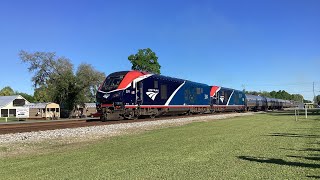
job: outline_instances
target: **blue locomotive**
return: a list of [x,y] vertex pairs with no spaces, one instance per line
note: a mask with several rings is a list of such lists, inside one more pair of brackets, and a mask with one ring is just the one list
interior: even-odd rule
[[143,116],[148,116],[153,117],[171,113],[178,114],[207,113],[218,111],[245,111],[245,94],[240,91],[215,86],[211,86],[204,84],[176,78],[169,77],[161,75],[153,74],[137,71],[123,71],[110,74],[101,85],[96,95],[97,112],[101,114],[101,119],[104,120],[120,117],[127,119],[134,119]]
[[137,71],[121,71],[110,74],[105,80],[99,88],[96,95],[96,106],[102,120],[112,119],[120,117],[126,119],[135,119],[142,116],[154,117],[166,114],[183,114],[206,113],[211,113],[225,111],[236,111],[241,112],[247,110],[258,110],[277,109],[285,107],[289,103],[282,100],[274,99],[269,99],[264,97],[247,95],[238,90],[216,86],[211,86],[204,84],[181,79],[143,72]]

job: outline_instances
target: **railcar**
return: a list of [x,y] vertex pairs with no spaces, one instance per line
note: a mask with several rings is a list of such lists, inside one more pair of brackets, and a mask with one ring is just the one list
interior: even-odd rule
[[101,120],[106,120],[110,116],[118,116],[128,119],[134,119],[140,116],[148,116],[153,117],[165,114],[176,113],[201,113],[210,112],[210,93],[211,87],[207,85],[186,80],[159,75],[146,73],[138,71],[124,71],[120,72],[116,72],[109,75],[99,89],[96,96],[97,102],[97,110],[101,115]]
[[211,102],[212,110],[213,112],[230,111],[236,111],[240,112],[245,110],[245,94],[241,91],[233,89],[222,87],[216,86],[212,86],[210,95],[211,97]]
[[142,116],[154,117],[166,114],[182,114],[209,113],[227,111],[237,111],[254,110],[281,109],[292,104],[292,103],[282,100],[271,98],[266,98],[261,96],[245,95],[242,91],[218,86],[211,86],[204,84],[181,79],[138,71],[121,71],[112,73],[108,76],[98,89],[96,96],[96,105],[97,111],[100,116],[101,120],[124,118],[125,119],[135,119]]
[[246,95],[246,110],[249,111],[263,111],[267,110],[267,100],[266,98],[262,96],[258,96],[247,94]]

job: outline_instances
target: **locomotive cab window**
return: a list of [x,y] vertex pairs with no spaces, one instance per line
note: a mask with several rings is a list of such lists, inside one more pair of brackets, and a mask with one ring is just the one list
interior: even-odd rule
[[167,85],[161,85],[160,92],[161,90],[161,99],[167,99]]
[[101,88],[102,91],[110,91],[116,89],[118,87],[124,76],[122,75],[120,76],[108,76],[105,81],[102,87]]

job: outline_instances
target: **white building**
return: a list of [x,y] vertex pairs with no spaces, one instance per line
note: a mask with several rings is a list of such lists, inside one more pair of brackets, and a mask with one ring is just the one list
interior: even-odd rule
[[29,112],[29,118],[36,119],[40,118],[49,119],[56,119],[60,118],[60,108],[59,104],[53,103],[28,103],[30,104],[26,104],[24,107],[28,108]]
[[29,109],[23,106],[30,103],[27,100],[20,95],[15,95],[13,96],[0,96],[0,117],[28,117],[29,115]]

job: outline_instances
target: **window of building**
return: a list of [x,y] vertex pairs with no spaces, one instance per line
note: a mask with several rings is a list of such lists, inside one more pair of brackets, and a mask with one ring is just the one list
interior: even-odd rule
[[25,100],[23,99],[15,99],[13,102],[13,106],[24,106],[25,104]]
[[16,109],[9,109],[9,117],[16,117]]
[[8,109],[1,109],[1,117],[8,117]]
[[160,92],[161,90],[161,99],[167,99],[167,85],[161,85]]

